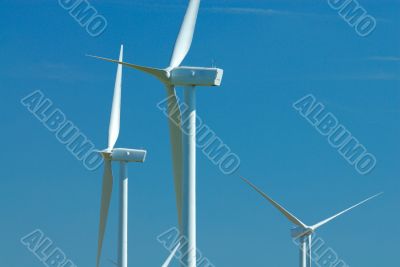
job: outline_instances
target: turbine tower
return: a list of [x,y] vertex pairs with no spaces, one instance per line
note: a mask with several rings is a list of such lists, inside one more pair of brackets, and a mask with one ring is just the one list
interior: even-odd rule
[[[146,73],[155,77],[165,85],[167,92],[170,135],[172,150],[174,177],[178,216],[178,220],[181,236],[181,240],[184,239],[186,243],[180,245],[181,255],[186,255],[182,260],[182,266],[189,267],[196,267],[196,92],[196,86],[220,86],[224,70],[217,68],[193,67],[180,66],[190,49],[194,33],[200,4],[200,0],[190,0],[186,13],[177,38],[170,62],[169,66],[163,69],[148,67],[96,56],[91,56],[99,59],[120,64]],[[184,100],[187,110],[181,115],[176,95],[175,89],[178,85],[184,87]]]
[[317,229],[338,217],[343,214],[364,203],[384,193],[380,193],[370,197],[331,217],[311,226],[305,224],[279,204],[263,192],[248,180],[243,177],[240,177],[256,191],[267,200],[287,218],[287,219],[297,226],[291,229],[291,238],[299,240],[300,254],[300,267],[312,267],[312,235]]
[[[98,239],[98,244],[97,261],[96,266],[99,267],[101,256],[104,237],[113,186],[112,162],[115,161],[120,163],[120,171],[119,222],[118,247],[118,267],[128,267],[128,256],[127,252],[128,246],[128,181],[127,168],[126,164],[129,162],[144,162],[146,155],[146,151],[142,150],[119,148],[114,148],[118,138],[120,129],[121,92],[122,66],[119,64],[117,71],[111,114],[109,127],[108,148],[102,151],[99,151],[104,159],[104,169],[102,190],[100,216]],[[120,55],[119,59],[122,61],[123,53],[123,46],[121,46]]]

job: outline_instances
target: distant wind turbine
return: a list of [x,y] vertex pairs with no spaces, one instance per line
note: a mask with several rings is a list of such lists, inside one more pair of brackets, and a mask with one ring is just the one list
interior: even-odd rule
[[[185,240],[185,244],[181,244],[180,250],[185,257],[181,259],[183,267],[196,267],[196,149],[196,86],[220,86],[224,70],[217,68],[193,67],[185,67],[181,65],[189,51],[192,43],[194,33],[200,4],[200,0],[190,0],[186,13],[177,38],[170,62],[169,67],[162,69],[142,66],[111,59],[95,56],[91,56],[99,59],[120,64],[146,73],[155,77],[165,85],[169,101],[168,106],[170,135],[172,150],[173,164],[178,215],[178,221],[181,235]],[[181,116],[175,90],[176,86],[184,86],[184,102],[188,108]],[[186,131],[182,135],[182,128],[184,126]]]
[[[118,259],[117,266],[122,267],[128,267],[128,256],[127,252],[128,246],[128,179],[126,163],[131,162],[144,162],[146,154],[146,150],[142,150],[119,148],[114,148],[118,138],[120,129],[121,92],[122,74],[122,66],[119,64],[117,72],[112,107],[109,128],[108,148],[100,152],[104,159],[104,169],[102,190],[100,216],[98,239],[98,244],[97,261],[96,266],[99,267],[101,256],[103,243],[111,197],[113,185],[112,161],[116,161],[120,163],[120,190],[119,229],[118,252]],[[123,46],[121,46],[120,56],[119,59],[122,60],[123,54]]]
[[317,229],[338,217],[343,214],[364,203],[384,193],[377,194],[368,198],[353,206],[337,214],[314,225],[310,226],[305,224],[279,204],[263,192],[248,180],[242,176],[241,178],[262,196],[266,199],[287,218],[287,219],[297,226],[291,230],[291,236],[295,239],[299,239],[300,243],[300,267],[311,267],[312,263],[311,244],[312,246],[312,235]]

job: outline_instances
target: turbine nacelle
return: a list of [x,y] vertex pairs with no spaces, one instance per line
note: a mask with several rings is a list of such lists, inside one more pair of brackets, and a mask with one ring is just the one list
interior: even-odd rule
[[176,67],[169,71],[169,77],[167,81],[170,84],[176,86],[220,86],[222,81],[223,74],[223,70],[218,68],[193,67]]
[[120,148],[116,148],[114,149],[108,149],[101,151],[99,151],[104,159],[113,161],[128,162],[138,162],[142,163],[144,162],[146,157],[147,151],[143,150],[133,149]]
[[310,227],[304,227],[298,226],[300,227],[295,227],[291,229],[291,237],[294,238],[299,238],[311,235],[314,231],[315,230]]

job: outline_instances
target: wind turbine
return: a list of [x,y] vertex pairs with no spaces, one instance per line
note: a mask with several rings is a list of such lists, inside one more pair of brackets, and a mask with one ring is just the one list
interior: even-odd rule
[[[220,86],[224,70],[217,68],[193,67],[180,66],[190,49],[193,37],[200,4],[200,0],[190,0],[186,13],[177,38],[170,62],[169,67],[162,69],[143,66],[128,63],[117,60],[94,56],[95,58],[120,64],[146,73],[155,77],[165,85],[167,92],[170,135],[172,150],[174,177],[178,216],[178,220],[181,236],[185,238],[185,246],[181,245],[180,249],[182,255],[186,255],[182,260],[183,267],[196,267],[196,93],[196,86]],[[187,109],[181,116],[175,90],[176,85],[184,87],[184,102],[186,105]],[[185,126],[184,134],[182,134],[182,127]]]
[[266,199],[277,209],[290,221],[297,226],[291,229],[291,236],[295,239],[299,239],[300,253],[300,267],[311,267],[312,263],[312,256],[311,251],[312,247],[312,235],[317,229],[340,216],[341,215],[366,202],[384,193],[380,193],[370,197],[331,217],[311,226],[305,224],[279,204],[263,192],[248,180],[241,176],[242,179],[262,196]]
[[[98,244],[97,261],[96,266],[99,267],[102,250],[104,235],[106,228],[108,214],[113,186],[112,162],[115,161],[120,163],[120,173],[119,220],[118,249],[118,267],[127,267],[128,256],[127,252],[128,246],[128,177],[126,164],[129,162],[144,162],[146,155],[146,151],[142,150],[121,148],[114,148],[118,138],[120,129],[121,92],[122,66],[119,64],[117,71],[111,114],[109,127],[108,148],[104,150],[99,151],[104,159],[104,169],[102,190],[100,216],[98,239]],[[119,58],[122,62],[123,54],[123,47],[121,44],[121,48]]]

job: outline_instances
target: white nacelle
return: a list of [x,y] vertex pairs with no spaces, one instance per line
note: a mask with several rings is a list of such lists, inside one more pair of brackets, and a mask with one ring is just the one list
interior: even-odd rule
[[312,233],[312,230],[307,228],[300,227],[296,227],[291,229],[291,234],[292,238],[298,238]]
[[111,160],[116,161],[135,162],[144,162],[146,157],[146,153],[148,153],[144,150],[130,149],[119,148],[117,148],[112,150],[111,156]]
[[220,86],[222,81],[223,73],[223,69],[212,68],[188,67],[178,67],[170,71],[170,80],[171,84],[178,86]]

